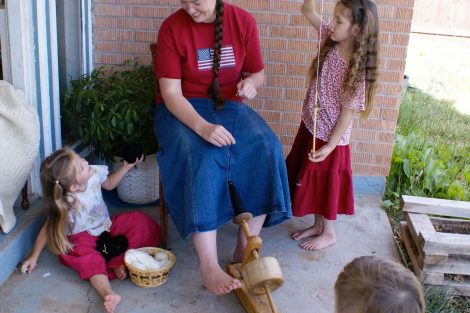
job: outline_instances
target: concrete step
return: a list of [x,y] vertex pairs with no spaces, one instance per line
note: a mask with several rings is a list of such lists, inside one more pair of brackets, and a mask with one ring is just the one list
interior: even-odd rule
[[8,234],[0,233],[0,266],[2,269],[0,272],[0,285],[2,285],[17,268],[19,262],[23,260],[31,250],[37,235],[44,220],[44,216],[41,207],[41,202],[38,196],[30,196],[29,200],[31,204],[30,208],[27,210],[23,210],[20,206],[18,200],[14,208],[17,219],[17,223],[13,229]]

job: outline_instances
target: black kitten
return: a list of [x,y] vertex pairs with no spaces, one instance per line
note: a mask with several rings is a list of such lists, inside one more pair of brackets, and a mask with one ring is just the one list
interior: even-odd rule
[[106,261],[108,261],[117,256],[123,253],[127,250],[128,246],[128,242],[127,238],[123,235],[111,236],[110,232],[104,231],[98,238],[95,249],[104,257]]

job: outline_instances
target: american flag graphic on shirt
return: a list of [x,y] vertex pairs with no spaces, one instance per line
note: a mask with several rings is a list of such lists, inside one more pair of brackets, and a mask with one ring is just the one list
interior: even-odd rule
[[[202,49],[198,49],[197,52],[198,66],[198,70],[211,70],[213,66],[213,60],[214,50],[211,48],[206,48]],[[220,68],[235,67],[235,58],[233,48],[233,46],[226,46],[222,47],[221,56]]]

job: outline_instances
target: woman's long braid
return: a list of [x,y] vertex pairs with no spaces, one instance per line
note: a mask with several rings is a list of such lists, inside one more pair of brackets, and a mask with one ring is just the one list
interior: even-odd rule
[[222,49],[223,31],[223,22],[224,6],[222,0],[216,0],[216,14],[214,36],[214,49],[213,68],[214,78],[209,88],[209,94],[210,96],[216,104],[216,109],[221,109],[224,104],[224,100],[222,96],[220,88],[219,75],[220,66]]

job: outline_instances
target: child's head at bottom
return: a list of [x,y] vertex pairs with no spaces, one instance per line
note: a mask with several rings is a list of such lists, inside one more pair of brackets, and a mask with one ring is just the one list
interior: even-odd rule
[[343,270],[338,276],[335,285],[335,299],[336,313],[425,313],[425,304],[422,286],[413,273],[398,263],[373,256],[362,256],[355,259],[346,265]]

